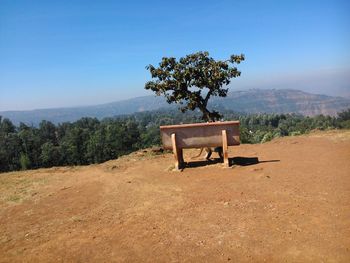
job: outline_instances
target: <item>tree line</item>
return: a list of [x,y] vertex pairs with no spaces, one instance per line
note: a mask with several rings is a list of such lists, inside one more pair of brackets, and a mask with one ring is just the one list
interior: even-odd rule
[[[75,122],[56,125],[48,121],[42,121],[38,127],[30,126],[22,123],[16,127],[9,119],[0,117],[0,172],[19,170],[34,169],[44,167],[75,165],[83,165],[102,162],[119,157],[139,149],[160,145],[159,126],[184,123],[202,122],[202,116],[200,112],[189,112],[185,114],[170,110],[158,110],[160,111],[137,113],[132,115],[122,116],[100,120],[93,118],[83,118]],[[222,120],[240,120],[241,138],[241,143],[262,143],[278,137],[303,134],[315,129],[323,130],[328,129],[350,128],[350,108],[334,117],[320,115],[313,117],[306,117],[294,114],[239,114],[229,111],[222,111],[223,115]]]

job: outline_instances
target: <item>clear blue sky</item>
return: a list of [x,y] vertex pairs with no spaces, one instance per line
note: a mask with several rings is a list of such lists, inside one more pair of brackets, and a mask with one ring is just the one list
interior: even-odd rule
[[232,81],[231,90],[254,88],[294,88],[319,93],[350,96],[350,1],[345,0],[313,1],[245,1],[241,0],[217,1],[76,1],[30,1],[0,0],[0,110],[13,110],[97,104],[143,95],[152,94],[143,88],[145,83],[150,77],[144,66],[156,63],[164,56],[173,56],[178,57],[197,51],[209,51],[211,56],[217,59],[226,59],[229,55],[244,53],[247,60],[238,67],[242,72],[242,77]]

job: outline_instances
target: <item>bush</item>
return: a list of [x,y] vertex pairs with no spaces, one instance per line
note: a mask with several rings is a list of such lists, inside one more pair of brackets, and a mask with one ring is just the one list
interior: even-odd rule
[[29,158],[27,154],[23,153],[21,153],[20,156],[20,162],[21,170],[26,170],[30,168],[31,167],[31,163]]

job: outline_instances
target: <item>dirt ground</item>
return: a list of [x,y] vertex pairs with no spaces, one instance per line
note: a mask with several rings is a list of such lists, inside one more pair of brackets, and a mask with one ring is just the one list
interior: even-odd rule
[[[229,155],[234,163],[231,168],[225,168],[218,162],[195,161],[181,172],[171,171],[173,156],[169,153],[157,155],[143,151],[98,165],[42,169],[31,171],[0,174],[0,262],[229,262],[350,262],[350,131],[314,132],[305,136],[281,138],[264,144],[230,147]],[[185,151],[185,160],[190,160],[189,156],[197,155],[198,150]]]

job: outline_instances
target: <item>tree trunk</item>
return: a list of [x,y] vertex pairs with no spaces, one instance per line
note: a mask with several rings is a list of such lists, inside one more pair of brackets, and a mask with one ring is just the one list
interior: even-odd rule
[[215,122],[216,120],[216,119],[214,115],[212,111],[211,113],[208,109],[204,108],[202,109],[201,109],[203,116],[202,114],[202,119],[207,122]]

